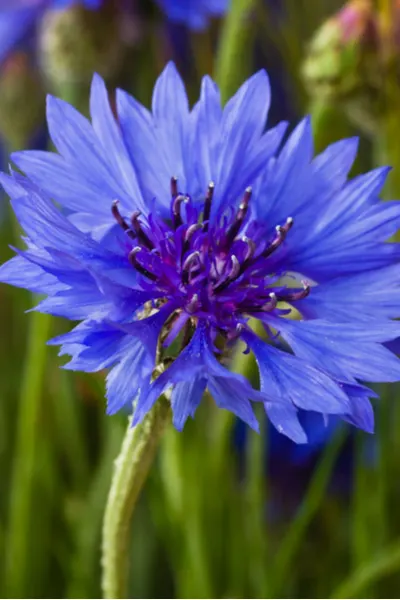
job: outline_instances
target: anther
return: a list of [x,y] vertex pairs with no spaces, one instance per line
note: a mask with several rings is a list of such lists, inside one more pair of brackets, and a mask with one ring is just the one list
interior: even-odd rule
[[140,246],[136,246],[129,252],[128,258],[133,267],[140,273],[146,277],[153,281],[157,281],[157,277],[149,271],[138,262],[137,254],[143,250]]
[[244,259],[244,263],[248,263],[253,257],[255,253],[256,247],[254,241],[246,236],[242,236],[242,241],[247,245],[247,249],[246,254]]
[[134,230],[136,234],[138,240],[146,247],[150,250],[154,249],[154,245],[143,229],[141,224],[138,219],[141,214],[141,211],[135,211],[131,217],[131,222]]
[[277,295],[273,292],[272,291],[269,295],[269,302],[266,303],[261,307],[262,311],[266,311],[267,312],[271,311],[276,308],[278,300]]
[[227,278],[222,280],[213,290],[216,294],[223,290],[238,277],[241,273],[241,265],[239,261],[235,255],[231,255],[231,262],[232,264],[230,272]]
[[241,266],[239,262],[239,261],[235,255],[232,255],[231,258],[232,265],[231,270],[229,275],[229,279],[232,281],[237,278],[240,273]]
[[282,228],[283,229],[287,232],[292,228],[293,224],[294,221],[292,217],[288,217],[285,223]]
[[190,241],[193,236],[195,232],[203,228],[203,224],[199,223],[195,223],[191,225],[190,225],[187,230],[185,234],[184,239],[185,243],[191,242]]
[[121,214],[118,207],[119,201],[117,200],[112,201],[111,210],[113,216],[117,222],[118,224],[129,236],[135,240],[136,236],[124,219]]
[[175,197],[172,204],[172,212],[174,228],[177,229],[183,223],[180,210],[182,202],[188,202],[187,197],[180,194]]
[[261,255],[265,258],[269,256],[282,244],[286,237],[288,232],[291,228],[293,224],[293,218],[289,217],[283,226],[278,225],[275,229],[276,229],[276,236],[268,247],[263,251]]
[[196,251],[188,255],[184,262],[182,266],[182,277],[183,283],[187,284],[189,281],[189,276],[191,267],[195,262],[199,262],[200,256],[200,252]]
[[207,232],[209,223],[208,222],[210,217],[212,201],[214,192],[215,186],[213,182],[210,182],[208,188],[205,200],[204,207],[203,218],[203,222],[205,223],[204,227],[204,231]]
[[303,289],[299,291],[291,293],[283,294],[278,297],[278,300],[289,302],[297,301],[306,298],[309,294],[311,290],[311,286],[305,281],[300,282],[302,283]]
[[178,188],[177,186],[178,182],[178,178],[174,176],[172,176],[170,182],[170,186],[171,194],[172,198],[175,198],[178,194]]
[[227,340],[232,343],[236,341],[239,336],[240,336],[244,329],[244,325],[241,323],[237,323],[235,329],[228,332],[227,336]]
[[190,313],[193,313],[198,309],[199,305],[199,297],[197,293],[193,295],[190,301],[186,306],[186,311]]
[[248,208],[252,193],[252,188],[248,187],[245,191],[243,198],[239,206],[239,209],[231,226],[228,230],[226,236],[226,243],[229,247],[231,243],[232,243],[239,231],[242,226],[247,214]]

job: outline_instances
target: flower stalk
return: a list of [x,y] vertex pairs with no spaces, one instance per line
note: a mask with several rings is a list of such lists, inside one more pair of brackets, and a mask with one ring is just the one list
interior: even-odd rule
[[221,90],[222,101],[226,102],[246,77],[249,70],[249,59],[251,55],[252,45],[250,39],[252,21],[250,17],[252,11],[256,5],[255,0],[233,0],[232,5],[225,19],[215,69],[215,76]]
[[106,506],[103,524],[102,563],[103,574],[102,578],[103,598],[126,598],[127,574],[127,560],[131,520],[134,508],[156,453],[159,441],[170,415],[170,403],[166,397],[162,396],[155,404],[141,423],[134,427],[129,424],[122,445],[120,453],[115,461],[113,477]]

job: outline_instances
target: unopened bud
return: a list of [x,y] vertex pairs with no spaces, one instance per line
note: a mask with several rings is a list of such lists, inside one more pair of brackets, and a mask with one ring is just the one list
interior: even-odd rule
[[373,128],[374,115],[376,111],[377,95],[382,77],[380,43],[379,19],[370,0],[350,0],[338,13],[326,21],[316,33],[311,41],[302,71],[305,84],[311,96],[327,102],[341,102],[352,118],[361,122],[363,127],[367,129]]
[[106,77],[116,69],[120,62],[123,50],[123,43],[120,39],[118,13],[114,2],[105,0],[97,10],[91,10],[78,3],[64,9],[54,9],[47,11],[43,20],[40,39],[41,63],[45,74],[56,89],[66,84],[84,84],[90,81],[92,74],[96,71]]
[[27,54],[20,52],[10,55],[2,64],[0,68],[0,134],[13,149],[21,148],[27,145],[29,140],[44,121],[45,94],[40,82],[40,75],[32,65]]

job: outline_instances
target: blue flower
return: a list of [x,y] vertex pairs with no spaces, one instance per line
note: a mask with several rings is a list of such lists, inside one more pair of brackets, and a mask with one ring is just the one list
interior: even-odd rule
[[[7,57],[25,37],[29,35],[46,11],[50,8],[60,9],[67,8],[74,3],[74,0],[33,0],[29,1],[25,0],[5,0],[1,2],[0,11],[0,63]],[[80,3],[84,5],[89,9],[95,9],[99,7],[102,0],[80,0]]]
[[173,22],[185,24],[192,29],[197,30],[204,29],[207,25],[210,17],[223,15],[228,9],[231,0],[156,0],[169,19]]
[[[49,96],[47,108],[48,129],[58,153],[31,151],[14,153],[11,158],[26,177],[14,172],[0,177],[25,234],[26,247],[0,269],[0,280],[47,295],[36,309],[80,322],[72,331],[52,341],[73,358],[66,368],[89,371],[111,368],[107,378],[108,413],[113,413],[135,401],[134,423],[139,422],[164,390],[172,387],[173,422],[179,430],[195,412],[206,388],[219,406],[231,411],[257,430],[252,402],[261,402],[276,429],[299,443],[307,440],[297,414],[302,410],[337,416],[367,431],[373,431],[373,414],[369,398],[375,395],[364,382],[392,382],[400,379],[400,361],[384,344],[400,335],[400,324],[392,319],[399,315],[399,245],[386,242],[400,225],[400,204],[378,199],[388,171],[383,167],[348,181],[348,174],[356,155],[357,141],[353,138],[335,143],[314,159],[310,119],[300,122],[282,146],[286,123],[265,131],[270,95],[268,77],[262,70],[248,80],[222,109],[218,88],[208,76],[203,79],[199,101],[190,109],[182,80],[170,63],[155,85],[151,113],[124,91],[117,90],[118,125],[109,106],[105,84],[98,75],[93,80],[90,102],[91,123],[66,102]],[[226,365],[231,349],[240,339],[255,356],[260,372],[260,390],[255,390],[243,376],[231,372]],[[258,318],[265,333],[260,338],[252,326]]]

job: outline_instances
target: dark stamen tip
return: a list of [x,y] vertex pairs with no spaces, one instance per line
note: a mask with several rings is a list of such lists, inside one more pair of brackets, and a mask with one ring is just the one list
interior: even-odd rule
[[118,208],[119,202],[118,200],[113,200],[111,206],[111,212],[117,223],[127,234],[131,239],[135,239],[136,237],[135,233],[132,230],[126,222],[124,218],[122,216]]
[[244,236],[243,235],[242,240],[248,246],[244,262],[242,266],[242,269],[246,267],[247,266],[249,261],[253,258],[254,255],[256,250],[256,246],[253,240],[247,237],[248,236]]
[[262,310],[267,312],[275,309],[277,305],[278,299],[277,295],[273,292],[272,291],[269,295],[269,302],[265,303],[262,307]]
[[241,266],[239,261],[237,257],[233,254],[231,257],[232,266],[231,271],[229,277],[232,281],[233,280],[239,275]]
[[176,230],[183,223],[181,214],[180,210],[181,208],[181,204],[184,203],[188,203],[187,196],[180,194],[174,198],[172,205],[172,211],[174,227]]
[[239,206],[239,209],[235,217],[233,222],[228,230],[226,234],[226,239],[225,243],[226,247],[229,247],[236,237],[242,226],[245,220],[247,213],[249,204],[251,197],[252,189],[253,188],[249,187],[245,189],[245,193]]
[[178,183],[178,179],[176,176],[172,176],[174,177],[171,177],[170,184],[171,194],[172,198],[175,198],[178,194],[178,189],[177,185]]
[[149,279],[153,281],[157,281],[157,277],[149,271],[138,262],[137,254],[144,250],[140,246],[136,246],[129,252],[128,258],[132,266],[140,273]]
[[303,286],[302,298],[304,298],[308,296],[311,290],[311,286],[310,285],[306,280],[302,280],[302,282],[301,282]]
[[208,231],[210,212],[211,214],[211,208],[212,202],[215,186],[214,182],[210,181],[205,199],[203,215],[204,231],[206,232]]
[[192,313],[196,311],[198,309],[199,305],[199,296],[196,292],[192,297],[190,301],[186,306],[186,308],[187,312]]
[[139,211],[135,211],[131,217],[131,222],[137,237],[138,241],[142,243],[145,247],[151,250],[154,248],[154,244],[148,236],[143,229],[142,225],[139,220],[139,217],[142,213]]
[[113,200],[112,203],[111,208],[112,214],[116,220],[119,225],[125,230],[129,229],[129,227],[123,218],[120,212],[118,207],[119,205],[119,200]]
[[182,269],[185,271],[194,261],[199,259],[200,257],[200,253],[199,251],[195,251],[190,254],[187,257],[184,262],[182,266]]
[[301,300],[305,298],[310,294],[311,288],[310,284],[306,281],[301,281],[303,288],[302,290],[290,293],[290,292],[282,294],[277,299],[286,302],[291,302]]
[[196,231],[198,231],[203,228],[203,224],[201,223],[195,223],[191,225],[190,225],[187,230],[184,237],[185,242],[189,242]]

